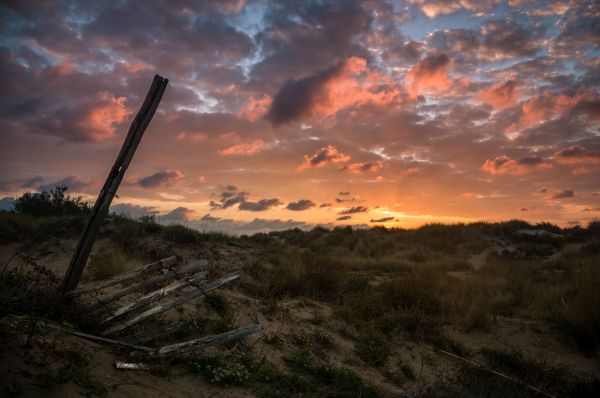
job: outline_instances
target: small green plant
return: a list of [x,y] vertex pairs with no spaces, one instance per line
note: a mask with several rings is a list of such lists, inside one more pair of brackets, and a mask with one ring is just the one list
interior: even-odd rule
[[379,336],[372,334],[368,334],[361,337],[355,345],[355,352],[358,357],[366,363],[373,366],[380,367],[384,366],[388,360],[389,354],[388,348],[384,342]]
[[323,328],[319,328],[314,332],[313,337],[313,339],[318,346],[323,347],[333,347],[335,344],[335,340],[333,335],[327,330]]
[[86,279],[95,281],[107,279],[122,273],[125,272],[125,266],[126,260],[122,252],[111,249],[101,251],[91,256],[89,264],[86,271]]
[[398,370],[399,369],[406,379],[412,380],[416,380],[416,376],[414,371],[412,367],[407,363],[401,359],[397,361]]
[[274,334],[267,334],[265,337],[265,342],[270,345],[276,346],[280,346],[283,344],[283,340],[279,337],[279,335],[272,333]]
[[194,371],[200,374],[204,380],[212,384],[225,385],[223,386],[241,385],[250,378],[250,373],[246,365],[236,356],[227,357],[223,355],[217,354],[215,355],[195,355],[190,361],[190,365]]
[[23,383],[19,380],[15,378],[11,378],[9,381],[4,384],[4,389],[9,395],[14,396],[19,395],[23,390]]

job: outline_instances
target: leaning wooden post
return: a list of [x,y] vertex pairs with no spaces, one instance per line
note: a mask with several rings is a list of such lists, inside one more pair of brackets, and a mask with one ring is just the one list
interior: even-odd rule
[[93,208],[92,213],[80,238],[63,281],[63,288],[65,292],[76,288],[83,272],[88,257],[103,220],[108,213],[111,202],[133,157],[138,145],[158,106],[168,82],[168,80],[156,74],[145,100],[131,125],[126,138]]

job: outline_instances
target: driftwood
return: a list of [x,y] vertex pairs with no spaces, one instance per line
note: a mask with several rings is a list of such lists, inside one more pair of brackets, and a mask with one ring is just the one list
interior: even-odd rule
[[199,260],[185,266],[178,270],[170,270],[162,274],[149,279],[127,287],[111,294],[98,300],[96,304],[90,307],[92,311],[119,299],[129,294],[145,290],[157,284],[162,283],[180,275],[183,275],[200,270],[206,267],[207,263],[206,260]]
[[174,354],[182,354],[191,352],[236,340],[248,335],[262,330],[262,326],[258,324],[253,325],[253,326],[242,328],[216,335],[175,344],[164,346],[157,351],[158,356],[164,356]]
[[76,289],[84,269],[95,239],[103,220],[108,213],[110,205],[147,127],[152,119],[168,83],[168,80],[160,76],[156,75],[143,103],[132,123],[121,149],[114,163],[94,205],[91,215],[80,238],[64,278],[63,287],[65,292]]
[[115,363],[115,367],[116,369],[125,370],[146,370],[151,369],[149,365],[141,363],[129,363],[121,361],[116,361]]
[[46,325],[51,328],[65,333],[84,338],[90,340],[109,344],[119,346],[136,350],[148,352],[152,352],[154,350],[152,348],[141,346],[118,340],[93,335],[86,333],[71,330],[51,324]]
[[155,316],[168,310],[174,308],[191,300],[207,293],[229,282],[239,278],[240,274],[239,272],[235,272],[217,280],[203,287],[193,291],[185,295],[176,298],[166,303],[153,307],[139,315],[133,318],[116,325],[106,330],[102,334],[103,336],[110,335],[119,332],[140,322]]
[[167,286],[149,293],[145,295],[133,302],[125,305],[109,313],[100,323],[105,323],[111,321],[111,320],[128,313],[134,310],[142,307],[164,297],[165,297],[206,277],[207,272],[200,272],[185,280],[173,283]]
[[109,279],[86,285],[79,289],[69,292],[68,295],[73,297],[92,292],[98,291],[107,287],[126,282],[165,267],[171,266],[177,262],[176,256],[173,256],[166,258],[126,273],[121,274]]

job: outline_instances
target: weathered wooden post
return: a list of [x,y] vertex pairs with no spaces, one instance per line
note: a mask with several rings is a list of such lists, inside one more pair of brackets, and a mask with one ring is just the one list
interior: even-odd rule
[[80,238],[63,281],[63,288],[65,292],[75,289],[78,284],[97,234],[103,220],[108,213],[111,202],[130,163],[145,131],[151,120],[160,102],[169,79],[156,75],[141,107],[131,125],[126,138],[94,206],[90,217]]

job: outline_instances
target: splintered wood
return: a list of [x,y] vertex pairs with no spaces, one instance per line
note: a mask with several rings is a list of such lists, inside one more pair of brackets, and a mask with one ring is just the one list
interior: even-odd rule
[[[198,298],[205,297],[210,292],[241,277],[239,272],[228,274],[209,283],[202,282],[208,274],[205,270],[208,264],[206,260],[197,260],[178,267],[176,257],[172,256],[109,279],[84,286],[68,294],[72,297],[90,296],[96,302],[89,307],[92,312],[98,311],[99,323],[107,326],[100,336],[65,330],[63,331],[99,342],[132,349],[144,355],[157,356],[179,355],[233,341],[262,330],[262,325],[257,324],[223,333],[159,347],[152,348],[143,346],[148,342],[158,340],[177,333],[180,329],[178,325],[168,325],[127,336],[122,336],[133,326],[152,319],[156,316]],[[117,285],[122,285],[116,291],[106,292],[105,289],[112,288]],[[111,310],[105,310],[110,304]]]

